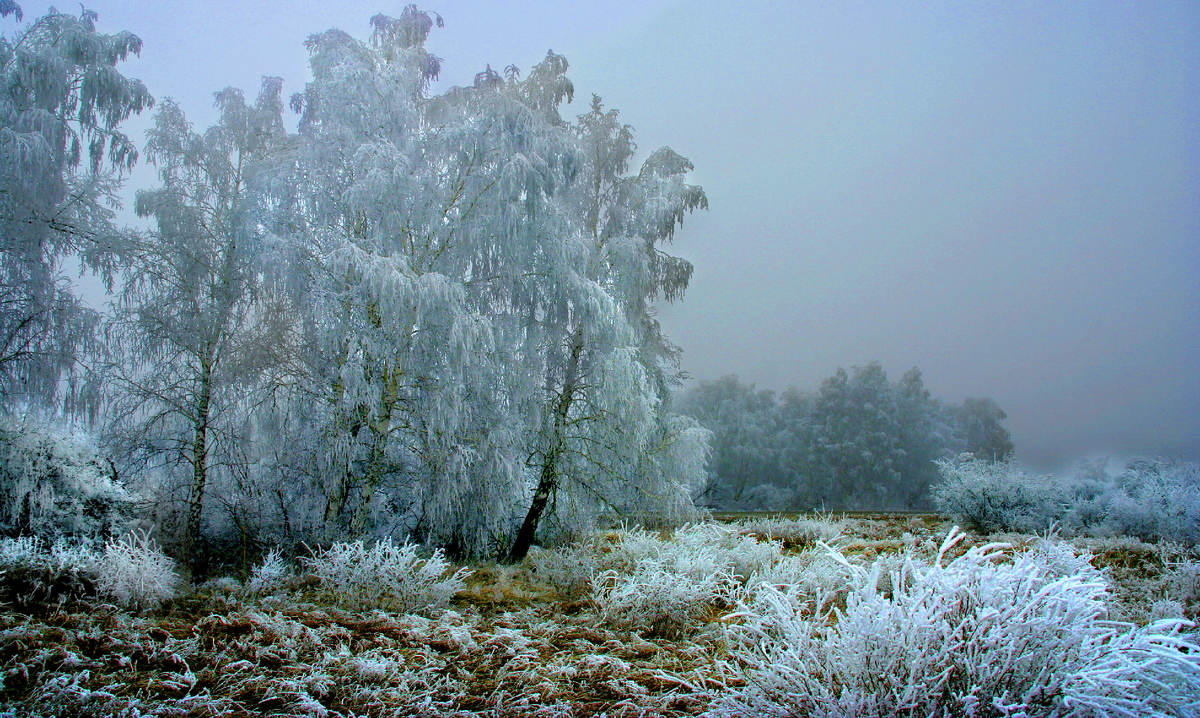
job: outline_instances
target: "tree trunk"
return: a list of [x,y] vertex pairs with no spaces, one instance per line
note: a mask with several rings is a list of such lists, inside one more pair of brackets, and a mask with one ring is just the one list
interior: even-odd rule
[[539,482],[530,508],[509,552],[508,561],[514,563],[523,560],[531,547],[541,518],[547,504],[557,489],[559,481],[559,462],[565,447],[569,412],[578,388],[579,372],[579,363],[584,344],[582,326],[575,331],[563,387],[553,409],[553,422],[549,443],[543,456]]
[[188,513],[182,550],[182,561],[190,570],[194,570],[196,563],[195,548],[197,539],[200,535],[204,495],[207,479],[207,430],[211,400],[212,370],[211,361],[206,358],[201,360],[200,391],[196,407],[195,430],[192,450],[193,478],[189,501]]

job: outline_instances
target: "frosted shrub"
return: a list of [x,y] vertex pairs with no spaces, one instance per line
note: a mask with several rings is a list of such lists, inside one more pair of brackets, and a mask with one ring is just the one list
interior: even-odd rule
[[611,568],[598,574],[594,580],[593,599],[607,623],[621,629],[643,631],[655,635],[674,637],[689,633],[702,623],[701,618],[719,608],[728,607],[749,578],[775,565],[781,557],[782,548],[777,542],[760,542],[729,527],[708,523],[683,526],[668,541],[640,531],[631,532],[606,558]]
[[123,606],[141,610],[150,609],[175,596],[180,579],[173,561],[162,553],[155,542],[146,531],[138,531],[127,535],[116,541],[109,541],[99,562],[97,580],[100,592],[111,597]]
[[0,601],[6,601],[24,610],[60,606],[69,600],[86,596],[94,591],[97,556],[88,546],[73,546],[61,541],[47,549],[43,541],[34,536],[0,540]]
[[38,536],[50,541],[63,537],[102,540],[126,530],[133,512],[133,498],[111,476],[94,449],[82,436],[71,433],[68,429],[26,418],[0,417],[0,534]]
[[319,578],[324,594],[336,603],[351,610],[364,610],[383,608],[405,613],[422,613],[447,606],[454,594],[463,589],[470,570],[463,568],[451,572],[451,567],[440,548],[427,558],[420,558],[416,544],[395,544],[389,539],[384,539],[367,548],[362,541],[335,544],[315,558],[306,559],[309,570]]
[[692,632],[713,609],[730,605],[734,595],[735,576],[727,572],[717,571],[703,575],[697,573],[682,574],[653,560],[646,559],[633,573],[627,575],[609,571],[596,577],[593,597],[606,623],[619,629],[641,631],[652,635],[673,638]]
[[1200,464],[1142,460],[1133,462],[1119,479],[1122,488],[1110,498],[1107,508],[1107,527],[1110,532],[1150,539],[1161,539],[1192,545],[1200,543]]
[[277,547],[272,547],[263,558],[262,562],[253,569],[246,589],[251,593],[257,594],[270,593],[281,587],[288,574],[287,565],[283,558],[281,550]]
[[734,615],[743,621],[730,629],[731,650],[744,661],[746,685],[718,699],[712,715],[773,716],[904,716],[961,715],[1088,716],[1195,715],[1200,708],[1200,657],[1178,632],[1184,621],[1165,621],[1141,628],[1106,621],[1107,584],[1101,572],[1080,565],[1077,575],[1061,575],[1045,552],[1011,553],[1003,543],[974,547],[958,558],[945,563],[945,554],[963,535],[954,528],[931,564],[907,555],[885,580],[879,562],[857,567],[832,549],[830,555],[844,565],[851,585],[844,606],[804,595],[796,589],[764,586]]
[[782,549],[779,543],[772,541],[758,541],[754,537],[742,535],[735,530],[718,524],[707,523],[686,526],[676,531],[671,541],[665,543],[660,555],[662,561],[677,573],[700,578],[716,573],[724,573],[743,583],[752,575],[774,564],[781,557]]
[[1028,475],[1011,462],[989,462],[976,459],[961,461],[938,461],[938,468],[944,480],[934,488],[934,501],[938,508],[959,522],[984,534],[1007,531],[1032,533],[1049,529],[1068,512],[1069,498],[1052,477],[1036,477]]

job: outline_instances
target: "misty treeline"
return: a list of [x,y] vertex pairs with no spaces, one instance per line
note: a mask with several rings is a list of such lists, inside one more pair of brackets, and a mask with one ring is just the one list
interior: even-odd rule
[[[573,121],[559,113],[574,96],[565,58],[552,52],[527,72],[486,68],[467,86],[430,94],[443,60],[424,50],[425,39],[442,18],[409,5],[398,18],[375,15],[367,42],[334,29],[306,39],[313,81],[287,99],[280,78],[265,78],[254,100],[232,87],[214,93],[220,120],[204,131],[192,127],[179,106],[120,73],[119,64],[142,45],[132,33],[100,34],[95,13],[47,15],[0,41],[0,375],[4,534],[108,535],[138,522],[152,526],[162,544],[201,574],[208,560],[252,560],[262,548],[394,535],[446,548],[457,555],[521,559],[533,541],[572,535],[602,514],[689,518],[703,479],[709,432],[670,408],[680,352],[661,334],[652,303],[682,298],[693,266],[663,250],[688,213],[708,206],[702,188],[687,183],[690,161],[662,147],[633,172],[634,132],[596,98]],[[113,220],[117,191],[139,155],[158,169],[159,185],[137,193],[134,208],[148,229],[119,228]],[[76,264],[103,277],[113,295],[108,312],[92,312],[74,294],[66,270]],[[153,108],[153,126],[140,148],[119,129],[124,119]],[[0,15],[23,19],[15,2],[0,0]],[[284,126],[288,109],[300,115],[296,133]],[[64,418],[96,439],[61,427]]]
[[988,462],[1002,462],[1013,455],[1014,445],[1003,422],[1008,416],[991,398],[967,398],[960,404],[940,402],[925,388],[919,368],[912,367],[897,381],[890,381],[878,361],[847,370],[840,368],[813,393],[792,387],[780,394],[741,382],[736,374],[698,383],[678,395],[676,407],[714,433],[708,468],[710,478],[702,500],[712,508],[744,510],[931,510],[934,506],[930,488],[942,479],[938,461],[967,455]]

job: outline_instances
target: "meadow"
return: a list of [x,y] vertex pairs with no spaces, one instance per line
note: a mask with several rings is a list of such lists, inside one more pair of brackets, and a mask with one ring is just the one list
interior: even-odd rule
[[965,533],[939,515],[733,516],[663,531],[625,526],[593,533],[557,550],[535,550],[520,564],[453,565],[438,553],[395,543],[339,544],[293,563],[270,551],[251,573],[184,588],[145,536],[110,543],[105,554],[11,539],[3,543],[0,618],[0,715],[298,716],[1073,715],[1195,715],[1200,708],[1200,549],[1135,539]]

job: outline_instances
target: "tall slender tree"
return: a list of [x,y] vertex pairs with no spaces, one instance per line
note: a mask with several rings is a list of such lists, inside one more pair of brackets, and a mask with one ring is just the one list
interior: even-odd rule
[[[288,328],[259,286],[255,171],[284,136],[280,79],[267,78],[255,104],[246,104],[241,92],[230,88],[216,94],[219,122],[202,134],[194,133],[178,105],[167,100],[158,111],[145,148],[150,161],[157,166],[162,186],[136,194],[136,214],[155,220],[154,230],[133,234],[124,247],[125,281],[105,330],[109,353],[104,372],[114,391],[112,432],[123,452],[143,461],[165,461],[186,467],[187,498],[181,549],[183,561],[191,563],[201,530],[203,509],[213,468],[213,456],[219,454],[233,424],[223,415],[236,404],[240,388],[252,383],[257,373],[279,361],[271,354]],[[229,446],[223,453],[228,457],[236,447]]]

